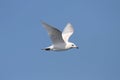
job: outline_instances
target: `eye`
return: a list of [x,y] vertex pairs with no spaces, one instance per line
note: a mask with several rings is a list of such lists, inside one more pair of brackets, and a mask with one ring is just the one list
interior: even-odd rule
[[72,46],[74,46],[73,43]]

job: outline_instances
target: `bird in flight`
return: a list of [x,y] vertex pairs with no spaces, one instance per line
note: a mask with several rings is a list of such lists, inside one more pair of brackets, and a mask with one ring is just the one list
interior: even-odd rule
[[67,24],[63,31],[64,32],[62,32],[56,28],[44,22],[42,22],[43,27],[47,30],[48,34],[49,35],[51,40],[53,44],[50,46],[43,49],[41,50],[52,51],[61,51],[70,49],[77,48],[78,50],[78,47],[73,43],[68,41],[71,35],[73,34],[74,30],[71,24],[69,23]]

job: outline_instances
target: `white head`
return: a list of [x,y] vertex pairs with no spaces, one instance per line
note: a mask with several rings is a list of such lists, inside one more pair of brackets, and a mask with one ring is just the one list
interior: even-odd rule
[[73,43],[72,42],[68,42],[66,46],[66,48],[70,49],[73,48],[77,48],[78,50],[78,46],[77,46]]

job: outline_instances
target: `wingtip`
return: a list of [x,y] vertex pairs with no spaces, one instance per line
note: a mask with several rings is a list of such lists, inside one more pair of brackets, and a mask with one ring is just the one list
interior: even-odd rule
[[43,24],[46,23],[42,20],[39,21]]
[[51,26],[49,24],[44,21],[41,21],[41,24],[44,25]]
[[71,25],[73,25],[69,22],[66,24]]

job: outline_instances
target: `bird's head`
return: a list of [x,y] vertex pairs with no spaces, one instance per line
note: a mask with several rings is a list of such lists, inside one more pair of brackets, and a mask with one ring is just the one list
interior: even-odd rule
[[75,48],[77,49],[80,48],[73,43],[69,42],[68,45],[69,48]]

